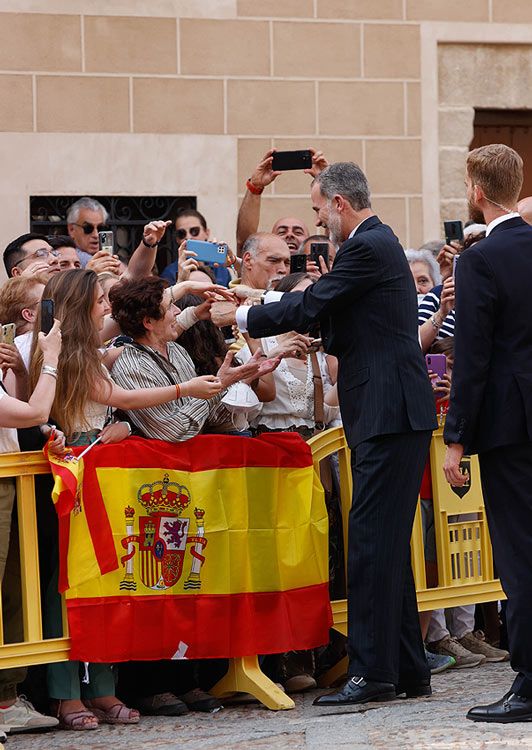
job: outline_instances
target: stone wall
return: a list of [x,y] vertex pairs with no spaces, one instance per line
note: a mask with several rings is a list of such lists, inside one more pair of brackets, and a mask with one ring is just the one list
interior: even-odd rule
[[[430,101],[434,88],[422,47],[425,31],[445,26],[448,38],[458,28],[460,47],[443,46],[428,67],[441,66],[440,97],[432,109],[440,116],[442,160],[430,165],[435,183],[441,182],[444,215],[454,212],[461,200],[457,177],[461,169],[475,102],[485,100],[486,80],[478,79],[464,88],[459,103],[454,98],[463,64],[477,70],[490,63],[477,46],[479,28],[491,28],[498,41],[512,41],[507,22],[527,28],[532,18],[532,3],[522,0],[509,4],[504,0],[283,0],[35,0],[0,0],[0,142],[9,170],[18,165],[21,173],[15,180],[5,167],[0,178],[0,196],[11,211],[0,218],[0,244],[28,225],[28,194],[77,192],[80,182],[92,193],[189,193],[192,186],[217,236],[233,241],[235,211],[252,167],[268,148],[322,147],[330,160],[353,159],[367,171],[374,197],[374,207],[409,247],[433,237],[440,219],[427,220],[426,202],[440,206],[439,192],[422,173],[428,144],[433,135],[421,119],[422,103]],[[297,214],[312,223],[306,175],[285,173],[264,195],[261,227],[268,229],[279,214]],[[528,72],[523,72],[523,51],[516,46],[505,48],[515,62],[503,63],[505,75],[528,82]],[[503,106],[529,106],[532,87],[511,87],[516,103]],[[120,134],[127,134],[122,155]],[[102,152],[112,161],[102,165]],[[160,148],[152,149],[154,135]]]

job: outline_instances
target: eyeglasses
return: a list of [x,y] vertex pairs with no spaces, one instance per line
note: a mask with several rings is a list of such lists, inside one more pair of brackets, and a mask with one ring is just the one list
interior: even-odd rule
[[41,248],[26,256],[18,262],[15,266],[19,267],[18,266],[24,262],[30,261],[41,258],[48,258],[50,255],[56,258],[60,255],[60,252],[55,249]]
[[198,237],[202,227],[198,226],[194,226],[188,229],[176,229],[176,237],[181,241],[187,238],[187,231],[191,237]]
[[104,224],[95,225],[91,223],[87,222],[80,224],[74,222],[73,224],[78,227],[79,227],[83,230],[84,234],[88,235],[92,234],[95,230],[100,231],[106,228]]

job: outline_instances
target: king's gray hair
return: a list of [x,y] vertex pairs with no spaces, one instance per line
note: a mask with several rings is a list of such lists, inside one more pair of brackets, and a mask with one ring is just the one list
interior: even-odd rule
[[366,176],[360,167],[352,162],[337,162],[327,167],[313,180],[319,184],[322,195],[330,201],[336,195],[341,195],[348,201],[355,211],[371,208],[370,191]]

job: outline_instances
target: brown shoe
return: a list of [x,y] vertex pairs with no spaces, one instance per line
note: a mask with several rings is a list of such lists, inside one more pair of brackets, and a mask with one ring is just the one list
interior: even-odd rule
[[446,636],[440,640],[426,644],[427,650],[433,653],[454,657],[456,663],[452,668],[456,669],[476,667],[486,661],[486,657],[481,654],[477,654],[473,653],[467,649],[454,637]]
[[484,632],[478,629],[477,631],[467,633],[458,641],[462,646],[474,654],[480,654],[486,657],[486,662],[501,662],[509,660],[510,656],[508,651],[491,646],[486,642]]

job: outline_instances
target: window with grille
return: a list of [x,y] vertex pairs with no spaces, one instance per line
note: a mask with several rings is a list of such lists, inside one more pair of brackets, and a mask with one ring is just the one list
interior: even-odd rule
[[[173,222],[180,208],[196,208],[196,196],[151,196],[145,197],[133,196],[111,196],[91,195],[107,209],[109,216],[106,228],[114,231],[115,251],[126,262],[141,241],[143,227],[152,220],[172,220],[158,249],[156,262],[159,273],[171,262],[176,259],[177,247]],[[69,207],[82,196],[78,195],[62,196],[30,196],[30,231],[50,235],[67,235],[66,217]]]

